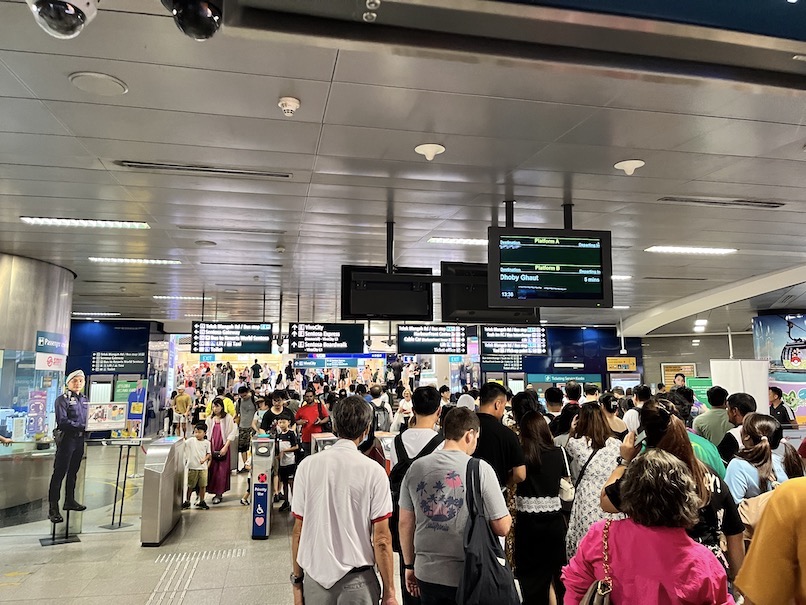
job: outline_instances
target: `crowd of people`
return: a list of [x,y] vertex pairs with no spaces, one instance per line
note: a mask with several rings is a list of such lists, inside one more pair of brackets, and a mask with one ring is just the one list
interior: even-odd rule
[[[198,466],[208,468],[206,481],[195,472],[185,505],[189,508],[192,491],[199,490],[199,508],[206,508],[205,489],[217,504],[229,488],[230,469],[248,470],[249,439],[256,433],[276,438],[275,501],[294,516],[292,576],[296,604],[355,603],[397,603],[395,585],[400,585],[403,603],[428,605],[486,601],[469,598],[468,577],[484,578],[491,570],[469,572],[467,529],[479,517],[489,524],[513,591],[503,586],[500,601],[526,604],[585,604],[592,585],[609,593],[613,603],[728,604],[740,601],[765,605],[788,604],[784,595],[806,599],[803,574],[795,569],[800,548],[787,506],[806,491],[803,460],[783,437],[782,418],[794,422],[784,409],[775,414],[775,389],[770,390],[771,415],[757,413],[754,397],[713,386],[708,392],[708,406],[700,406],[684,383],[655,393],[646,385],[603,393],[595,386],[572,382],[545,390],[543,403],[531,387],[515,395],[495,382],[457,396],[447,387],[390,388],[384,383],[337,389],[313,380],[302,393],[277,389],[265,396],[242,385],[235,396],[220,392],[193,433],[193,440],[209,440],[209,450],[191,448]],[[313,434],[333,430],[339,439],[328,449],[311,457]],[[391,429],[396,432],[389,461],[375,434]],[[179,391],[173,401],[178,415],[191,418],[193,407]],[[770,592],[765,572],[787,579]],[[242,458],[233,463],[236,447]]]

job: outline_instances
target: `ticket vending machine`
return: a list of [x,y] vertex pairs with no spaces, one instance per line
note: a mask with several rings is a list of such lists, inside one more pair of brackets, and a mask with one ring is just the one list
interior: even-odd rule
[[274,440],[270,438],[253,438],[252,443],[251,487],[252,513],[252,539],[268,539],[270,532],[272,505],[273,496],[272,491],[272,470],[274,459]]

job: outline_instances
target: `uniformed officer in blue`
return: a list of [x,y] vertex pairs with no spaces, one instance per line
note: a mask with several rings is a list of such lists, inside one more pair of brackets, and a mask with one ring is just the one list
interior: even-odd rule
[[62,523],[63,519],[60,513],[59,504],[62,483],[66,475],[65,497],[64,510],[84,511],[86,507],[75,500],[75,491],[77,475],[85,450],[85,435],[88,413],[88,398],[81,394],[85,384],[85,376],[82,370],[76,370],[68,375],[66,380],[67,388],[66,392],[58,397],[55,402],[56,429],[62,432],[61,440],[57,442],[54,469],[50,484],[49,495],[50,508],[49,517],[52,523]]

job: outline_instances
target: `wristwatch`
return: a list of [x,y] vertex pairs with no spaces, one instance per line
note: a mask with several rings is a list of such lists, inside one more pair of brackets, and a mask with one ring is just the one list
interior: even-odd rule
[[631,461],[625,460],[622,456],[618,456],[616,460],[618,465],[626,467],[629,466],[630,462]]
[[303,583],[304,579],[304,572],[299,576],[294,575],[292,571],[290,578],[291,583],[295,585],[299,585]]
[[405,562],[403,566],[405,570],[414,570],[414,564],[405,564]]

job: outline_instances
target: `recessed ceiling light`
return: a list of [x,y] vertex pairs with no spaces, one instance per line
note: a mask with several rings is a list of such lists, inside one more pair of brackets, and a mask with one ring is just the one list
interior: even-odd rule
[[224,292],[228,294],[234,294],[238,293],[238,290],[236,289],[225,289]]
[[677,246],[652,246],[644,250],[646,252],[672,254],[710,255],[725,255],[737,252],[739,250],[732,248],[715,248],[699,247]]
[[545,324],[548,323],[548,320],[544,319],[541,319],[540,322],[541,324]]
[[187,301],[206,300],[211,300],[213,297],[205,296],[179,296],[159,295],[155,295],[151,297],[155,300],[183,300]]
[[622,305],[618,305],[620,306],[613,306],[612,308],[615,310],[629,310],[630,308],[630,306]]
[[706,329],[706,326],[694,326],[693,331],[696,333],[704,333]]
[[20,220],[24,223],[31,225],[46,226],[93,228],[130,229],[150,229],[149,224],[145,222],[133,221],[106,220],[84,219],[75,219],[44,217],[33,217],[21,216]]
[[203,247],[213,247],[217,245],[217,243],[213,241],[209,240],[197,240],[193,243],[198,246]]
[[692,346],[696,346],[694,347],[700,346],[700,342],[692,342]]
[[97,72],[75,72],[69,76],[69,81],[77,88],[85,92],[102,96],[120,96],[128,93],[128,87],[125,82],[111,75]]
[[612,275],[611,278],[614,281],[628,281],[632,279],[632,276],[628,275]]
[[440,144],[431,143],[427,144],[422,144],[415,147],[414,151],[419,154],[424,156],[428,161],[432,161],[436,156],[445,152],[446,148]]
[[802,54],[797,54],[792,57],[792,59],[798,61],[806,61],[806,55]]
[[696,319],[694,323],[695,326],[706,326],[708,323],[708,319]]
[[149,265],[182,265],[181,261],[177,260],[163,259],[128,258],[95,257],[89,257],[88,260],[95,263],[118,264]]
[[645,161],[638,159],[631,159],[618,162],[619,163],[614,164],[615,169],[624,171],[627,176],[632,176],[638,168],[645,166]]
[[486,246],[489,242],[485,239],[461,238],[439,237],[430,237],[427,243],[438,244],[461,245],[482,246]]
[[72,313],[73,316],[94,317],[114,317],[121,316],[121,313],[115,312],[79,312],[77,311]]
[[700,339],[694,339],[693,338],[692,343],[699,343],[701,342]]

